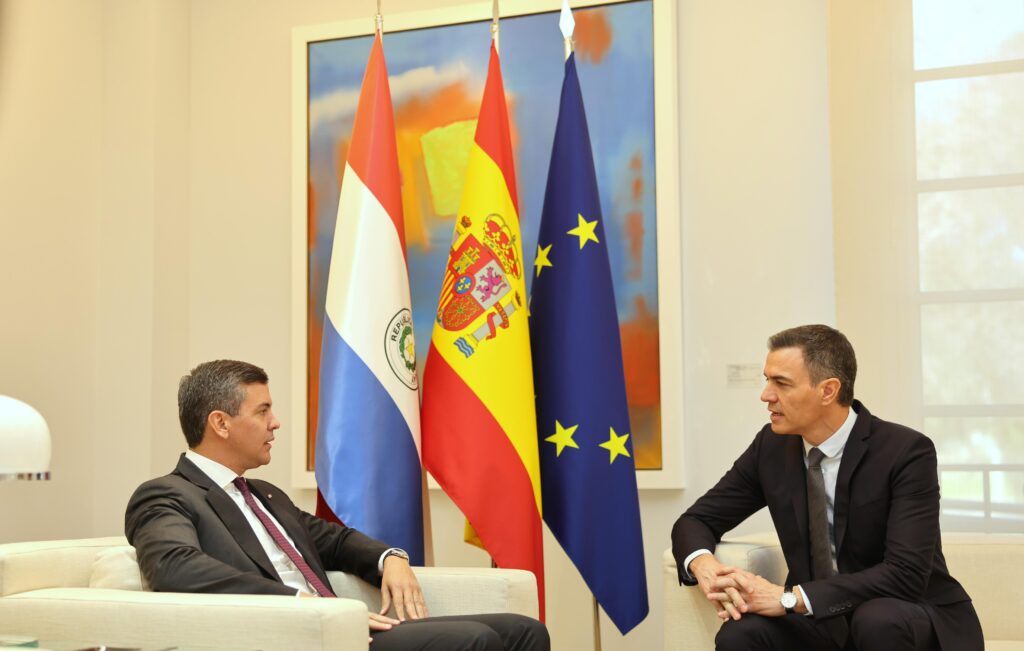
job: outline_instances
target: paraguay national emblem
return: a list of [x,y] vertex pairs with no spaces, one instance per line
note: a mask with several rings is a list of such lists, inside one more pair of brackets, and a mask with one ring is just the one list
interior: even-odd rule
[[385,333],[384,342],[386,357],[393,372],[400,381],[410,389],[414,390],[418,389],[418,378],[416,370],[415,347],[412,316],[409,309],[403,308],[391,319]]
[[485,219],[482,239],[466,232],[471,225],[469,217],[462,217],[457,225],[455,240],[446,270],[438,310],[437,320],[445,330],[464,333],[454,344],[467,357],[471,356],[482,341],[493,339],[501,329],[509,328],[509,317],[518,309],[522,309],[522,298],[513,289],[511,279],[519,280],[522,275],[516,239],[503,218],[497,214],[491,214]]

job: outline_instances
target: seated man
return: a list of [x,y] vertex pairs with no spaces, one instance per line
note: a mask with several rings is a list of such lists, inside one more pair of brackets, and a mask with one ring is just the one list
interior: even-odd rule
[[[532,618],[509,614],[428,618],[423,594],[404,552],[351,529],[313,517],[297,508],[282,490],[264,481],[243,479],[245,471],[270,463],[272,443],[280,423],[273,414],[266,372],[245,362],[219,360],[199,365],[180,381],[178,395],[179,419],[189,447],[171,474],[146,482],[135,491],[126,509],[125,524],[127,539],[136,548],[142,572],[153,590],[333,597],[325,570],[343,570],[382,587],[382,610],[368,615],[374,650],[423,648],[547,650],[550,645],[545,626]],[[385,616],[393,604],[398,619]]]
[[[821,324],[788,329],[771,337],[764,371],[766,385],[761,397],[770,411],[770,420],[722,479],[677,520],[671,536],[681,584],[698,584],[725,623],[716,635],[719,650],[792,649],[825,650],[943,650],[970,651],[983,649],[982,630],[969,596],[947,570],[941,548],[936,451],[931,441],[919,432],[876,418],[854,396],[856,361],[852,346],[842,333]],[[774,585],[761,577],[720,565],[712,553],[720,537],[766,505],[769,509],[790,572],[785,586]]]

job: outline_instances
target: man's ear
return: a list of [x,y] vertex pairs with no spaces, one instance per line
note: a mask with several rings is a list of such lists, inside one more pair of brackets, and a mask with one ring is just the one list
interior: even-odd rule
[[207,416],[207,429],[220,439],[227,439],[229,432],[229,428],[228,423],[229,415],[225,412],[218,410],[214,410]]
[[835,378],[829,378],[819,383],[819,390],[821,393],[822,405],[829,405],[837,401],[841,385],[840,379]]

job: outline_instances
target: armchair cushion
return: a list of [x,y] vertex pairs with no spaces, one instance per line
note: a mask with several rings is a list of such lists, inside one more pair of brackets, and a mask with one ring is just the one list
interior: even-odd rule
[[92,566],[92,571],[88,585],[92,588],[130,590],[140,591],[149,589],[142,576],[137,560],[136,552],[133,547],[125,545],[106,548],[102,549],[96,556]]

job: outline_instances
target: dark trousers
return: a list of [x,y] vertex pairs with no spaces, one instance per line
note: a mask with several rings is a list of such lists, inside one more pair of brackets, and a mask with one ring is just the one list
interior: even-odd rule
[[484,614],[478,615],[435,617],[418,620],[407,620],[389,631],[373,632],[371,651],[550,651],[550,641],[546,626],[535,619],[516,614]]
[[811,651],[938,651],[939,647],[930,619],[921,605],[891,598],[879,598],[862,603],[848,618],[849,636],[845,650],[841,650],[824,627],[818,624],[814,618],[796,614],[779,617],[765,617],[757,615],[744,615],[739,621],[727,621],[716,635],[716,650],[721,651],[788,651],[792,649]]

